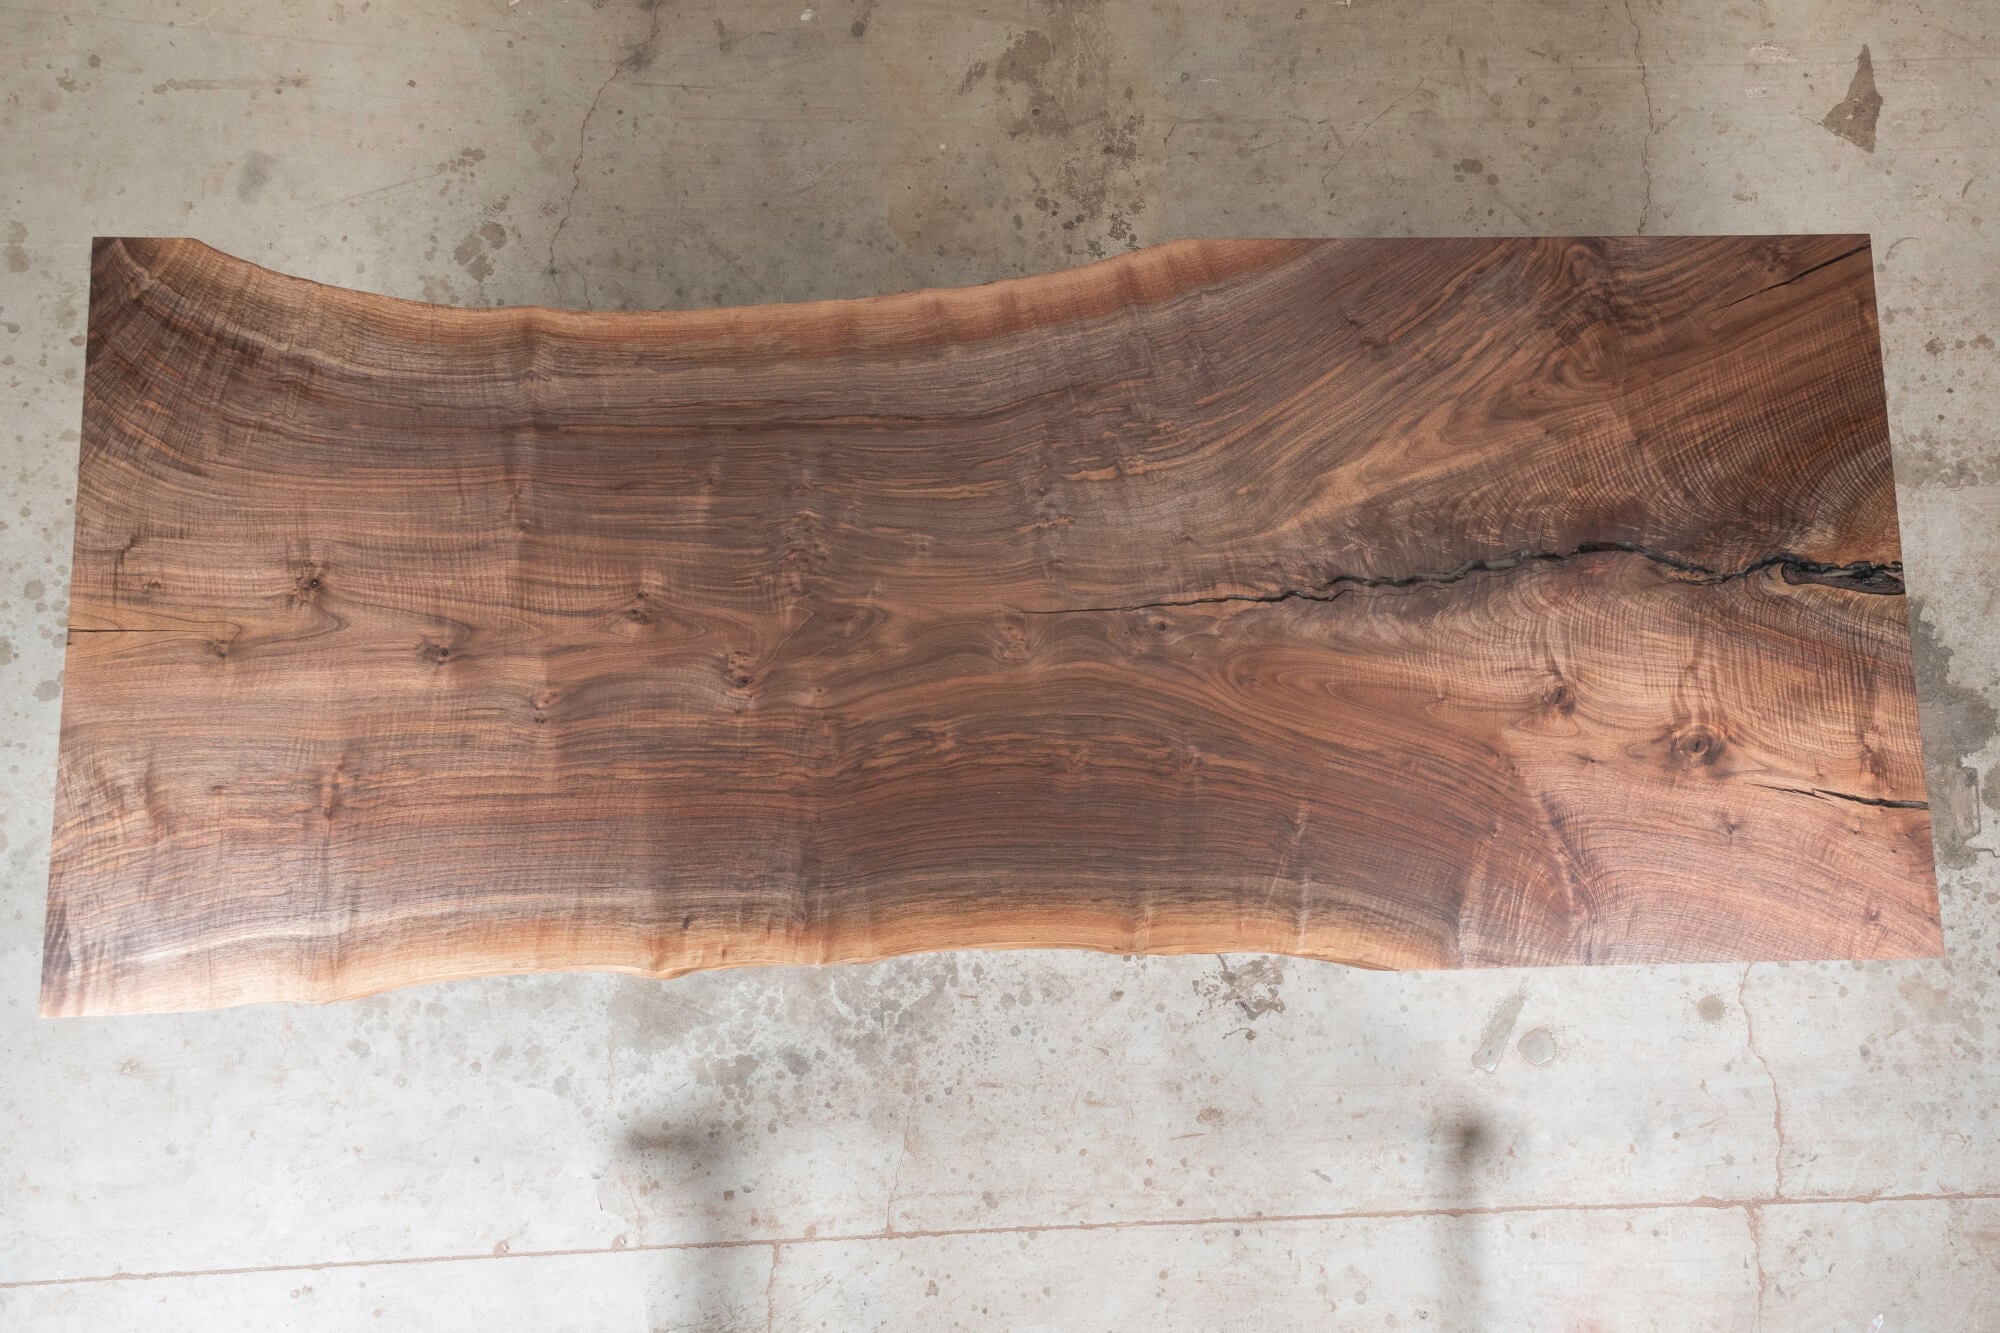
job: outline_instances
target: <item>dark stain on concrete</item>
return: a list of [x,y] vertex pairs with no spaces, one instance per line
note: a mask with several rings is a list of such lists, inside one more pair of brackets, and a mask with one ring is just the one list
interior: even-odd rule
[[[989,93],[998,128],[977,183],[968,182],[963,171],[932,152],[936,141],[918,141],[926,179],[890,206],[890,225],[902,242],[926,253],[971,258],[990,252],[998,234],[994,221],[1011,226],[1012,236],[1066,255],[1092,259],[1142,244],[1137,218],[1146,205],[1148,123],[1134,84],[1116,75],[1122,44],[1110,30],[1098,5],[1082,0],[1036,0],[1029,8],[1033,22],[1011,32],[997,51],[964,67],[954,89],[961,97],[983,86]],[[1026,194],[1010,199],[996,181],[1024,181]]]
[[1995,460],[1986,457],[1987,452],[1974,440],[1967,440],[1955,432],[1942,434],[1937,428],[1925,426],[1908,434],[1905,447],[1896,454],[1895,469],[1898,484],[1913,489],[1936,489],[1953,490],[1991,484],[2000,473],[1995,473]]
[[1981,788],[1985,805],[2000,811],[2000,766],[1996,766],[1987,772]]
[[1284,961],[1275,957],[1257,957],[1232,967],[1224,956],[1218,955],[1219,976],[1201,978],[1193,983],[1196,993],[1204,999],[1209,1010],[1232,1006],[1251,1020],[1286,1011],[1281,992],[1285,979]]
[[1030,29],[1014,38],[993,67],[995,80],[1003,83],[1038,84],[1042,72],[1054,59],[1054,47],[1048,36],[1039,30]]
[[631,46],[619,65],[619,72],[635,73],[644,71],[654,63],[658,55],[658,45],[661,35],[660,16],[658,12],[660,0],[640,0],[639,11],[652,14],[653,20],[648,32],[640,41]]
[[996,85],[1016,85],[1027,92],[1027,113],[1014,119],[1007,129],[1011,135],[1059,136],[1067,133],[1073,124],[1070,90],[1061,81],[1045,78],[1056,55],[1055,45],[1046,33],[1031,29],[1015,38],[994,64],[993,73]]
[[1821,123],[1829,131],[1871,153],[1875,150],[1877,125],[1883,102],[1874,82],[1870,49],[1864,45],[1859,54],[1855,71],[1845,98],[1828,113]]
[[466,235],[453,251],[453,257],[460,267],[476,280],[482,281],[493,273],[493,265],[485,250],[485,243],[478,231]]
[[256,93],[268,90],[275,95],[282,95],[285,89],[310,86],[309,76],[301,74],[258,78],[222,79],[172,79],[153,85],[152,91],[156,95],[184,92],[237,91]]
[[252,203],[258,199],[268,184],[277,161],[275,157],[260,151],[253,151],[245,159],[239,171],[237,186],[237,194],[241,202]]
[[1100,135],[1101,153],[1127,163],[1135,162],[1139,156],[1139,133],[1145,124],[1143,116],[1134,114],[1108,125]]
[[1912,1016],[1926,1026],[1954,1026],[1975,1042],[1984,1038],[1984,1023],[1976,997],[1949,983],[1937,984],[1921,976],[1912,976],[1899,983],[1899,995],[1911,1006]]
[[1966,756],[1980,752],[2000,731],[2000,713],[1982,691],[1953,682],[1950,667],[1954,651],[1942,639],[1927,600],[1913,597],[1910,605],[1913,660],[1920,704],[1926,774],[1933,815],[1935,847],[1940,868],[1964,869],[1977,860],[1979,850],[1970,843],[1980,833],[1981,813],[1977,773],[1963,762]]
[[1497,1137],[1484,1119],[1476,1115],[1470,1114],[1453,1119],[1443,1126],[1443,1134],[1453,1165],[1462,1169],[1473,1166],[1495,1149]]

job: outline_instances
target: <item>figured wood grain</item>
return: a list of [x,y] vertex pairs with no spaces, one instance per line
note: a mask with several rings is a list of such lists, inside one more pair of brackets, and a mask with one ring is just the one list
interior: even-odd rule
[[42,1011],[72,1015],[353,996],[409,982],[509,971],[611,969],[663,976],[715,966],[854,960],[940,948],[1062,946],[1141,952],[1268,950],[1385,968],[1935,955],[1940,944],[1867,238],[1828,237],[1184,242],[1029,280],[852,301],[682,313],[455,310],[333,289],[271,273],[186,240],[105,240],[96,245]]

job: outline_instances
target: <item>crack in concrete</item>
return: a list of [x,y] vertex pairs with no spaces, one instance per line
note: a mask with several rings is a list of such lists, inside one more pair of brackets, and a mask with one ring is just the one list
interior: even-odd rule
[[1334,602],[1356,588],[1402,588],[1451,585],[1475,574],[1502,573],[1536,564],[1558,564],[1593,555],[1614,553],[1633,554],[1691,577],[1683,581],[1711,586],[1742,580],[1773,567],[1781,569],[1787,582],[1820,584],[1878,595],[1901,595],[1904,590],[1901,562],[1858,561],[1842,564],[1814,561],[1789,552],[1766,556],[1735,570],[1722,571],[1664,551],[1629,542],[1586,542],[1564,551],[1519,551],[1504,557],[1469,560],[1450,570],[1387,576],[1338,573],[1306,588],[1288,588],[1270,593],[1225,594],[1099,606],[1023,609],[1022,614],[1043,616],[1090,613],[1137,612],[1229,603],[1272,604],[1290,601]]
[[1648,67],[1643,52],[1642,33],[1630,0],[1624,0],[1625,13],[1632,30],[1632,51],[1639,73],[1647,117],[1647,129],[1640,146],[1639,162],[1644,182],[1645,192],[1635,231],[1643,235],[1653,204],[1653,181],[1650,165],[1652,140],[1658,129]]
[[767,1333],[771,1333],[776,1327],[776,1285],[781,1252],[781,1247],[774,1243],[771,1247],[771,1262],[765,1294],[767,1317]]
[[906,1107],[901,1145],[884,1205],[883,1235],[897,1234],[893,1219],[894,1210],[900,1191],[900,1185],[903,1169],[909,1155],[914,1124],[914,1113],[916,1105],[916,1095],[912,1093]]
[[2000,1202],[2000,1190],[1890,1194],[1880,1193],[1728,1199],[1713,1197],[1567,1203],[1470,1205],[1432,1208],[1360,1209],[1316,1213],[1242,1214],[1045,1222],[985,1227],[935,1227],[884,1233],[828,1233],[640,1243],[621,1246],[583,1246],[534,1250],[482,1251],[280,1263],[223,1268],[134,1271],[0,1281],[0,1291],[116,1283],[402,1267],[432,1264],[495,1262],[640,1253],[659,1253],[1000,1236],[1029,1237],[1052,1233],[1291,1226],[1362,1221],[1529,1216],[1554,1213],[1587,1213],[1738,1210],[1746,1208],[1841,1206],[1877,1207],[1907,1204]]
[[[626,72],[642,68],[651,62],[653,48],[660,31],[664,0],[656,0],[650,7],[650,22],[647,34],[620,59],[596,90],[579,125],[578,148],[571,165],[571,186],[565,198],[561,215],[549,241],[547,270],[555,289],[555,297],[558,304],[562,301],[562,289],[556,253],[559,241],[570,220],[581,186],[581,168],[587,149],[588,132],[605,92]],[[586,307],[590,300],[587,277],[579,276]]]
[[1770,1279],[1765,1265],[1763,1251],[1763,1219],[1761,1205],[1746,1202],[1743,1209],[1752,1245],[1752,1257],[1757,1279],[1757,1300],[1753,1328],[1760,1333],[1764,1326],[1764,1317],[1770,1285]]
[[1361,126],[1354,136],[1343,145],[1337,157],[1323,171],[1320,178],[1321,189],[1328,189],[1330,179],[1354,149],[1384,117],[1422,90],[1428,78],[1419,78],[1415,85],[1391,101]]
[[1747,1048],[1763,1069],[1770,1085],[1772,1097],[1772,1120],[1775,1137],[1773,1199],[1785,1199],[1784,1162],[1786,1143],[1783,1113],[1783,1100],[1775,1073],[1757,1043],[1753,1017],[1747,1004],[1746,993],[1752,965],[1746,965],[1739,985],[1738,1002],[1745,1023]]

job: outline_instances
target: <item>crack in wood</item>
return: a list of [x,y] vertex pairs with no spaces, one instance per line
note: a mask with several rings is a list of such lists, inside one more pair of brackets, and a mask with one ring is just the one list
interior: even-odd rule
[[1780,281],[1766,286],[1728,303],[1721,308],[1726,309],[1764,294],[1793,284],[1821,270],[1868,251],[1871,247],[1872,242],[1865,242],[1836,256],[1808,267]]
[[1902,562],[1855,561],[1843,564],[1815,561],[1788,552],[1765,557],[1735,570],[1723,571],[1632,542],[1599,541],[1581,544],[1566,551],[1520,551],[1508,556],[1467,561],[1448,571],[1427,571],[1405,575],[1377,576],[1343,573],[1330,576],[1311,588],[1289,588],[1262,594],[1227,594],[1101,606],[1023,609],[1022,614],[1043,616],[1088,613],[1136,612],[1228,603],[1271,604],[1294,600],[1332,603],[1353,588],[1400,588],[1451,585],[1475,574],[1506,572],[1536,564],[1560,564],[1590,555],[1613,553],[1634,554],[1692,577],[1683,581],[1708,586],[1731,583],[1773,568],[1781,569],[1787,583],[1823,585],[1876,595],[1903,595]]
[[1930,809],[1928,801],[1868,797],[1831,789],[1819,788],[1800,788],[1775,784],[1754,784],[1771,790],[1821,799],[1837,799],[1871,807],[1902,809]]

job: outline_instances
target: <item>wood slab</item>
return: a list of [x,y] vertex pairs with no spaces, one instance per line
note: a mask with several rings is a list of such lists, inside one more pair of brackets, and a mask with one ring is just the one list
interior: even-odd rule
[[312,285],[180,240],[101,240],[95,248],[67,667],[41,1010],[64,1015],[351,997],[406,983],[509,971],[609,969],[663,976],[721,966],[855,960],[941,948],[1072,946],[1127,952],[1272,951],[1388,968],[1921,956],[1942,950],[1866,237],[1186,241],[1039,278],[851,301],[669,314],[449,309]]

